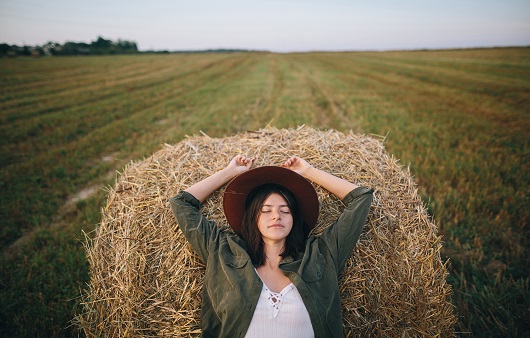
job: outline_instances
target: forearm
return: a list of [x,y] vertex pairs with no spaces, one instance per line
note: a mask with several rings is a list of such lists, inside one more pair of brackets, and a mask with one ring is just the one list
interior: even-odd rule
[[198,200],[202,203],[215,191],[223,185],[228,182],[238,174],[229,168],[225,168],[194,184],[185,190],[187,192],[191,194]]
[[239,174],[249,170],[253,162],[253,158],[248,158],[241,155],[236,155],[225,168],[204,179],[184,190],[194,196],[201,204],[215,191],[223,185]]
[[333,194],[343,201],[347,194],[359,186],[355,184],[350,182],[326,172],[316,168],[310,167],[302,173],[304,177],[319,185]]

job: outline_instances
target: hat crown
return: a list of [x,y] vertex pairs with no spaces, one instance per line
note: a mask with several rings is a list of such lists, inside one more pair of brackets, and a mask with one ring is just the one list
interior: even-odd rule
[[245,172],[237,176],[229,182],[225,189],[223,200],[223,209],[228,222],[235,232],[239,233],[241,228],[248,196],[257,187],[268,184],[274,184],[279,185],[290,191],[296,200],[305,225],[309,228],[308,232],[313,229],[318,218],[319,208],[318,196],[311,183],[301,175],[289,169],[277,166],[262,166]]

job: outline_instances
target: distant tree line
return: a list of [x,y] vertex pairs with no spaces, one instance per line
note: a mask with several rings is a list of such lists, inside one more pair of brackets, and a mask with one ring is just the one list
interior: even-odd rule
[[118,41],[107,40],[100,36],[96,40],[89,43],[71,42],[67,42],[62,45],[56,42],[51,41],[41,46],[25,46],[9,45],[5,43],[0,44],[0,56],[23,56],[56,55],[93,55],[116,54],[127,54],[138,53],[138,50],[136,42],[118,39]]
[[139,52],[145,54],[184,54],[195,53],[193,54],[200,53],[247,53],[251,52],[258,53],[264,53],[269,51],[259,50],[237,49],[232,49],[221,48],[217,49],[213,49],[193,50],[175,50],[171,51],[165,50],[149,50]]

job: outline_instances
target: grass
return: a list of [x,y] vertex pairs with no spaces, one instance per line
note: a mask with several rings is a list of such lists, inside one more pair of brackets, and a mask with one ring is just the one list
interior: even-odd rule
[[530,48],[368,53],[249,54],[202,54],[0,59],[0,187],[2,192],[0,246],[3,253],[0,263],[0,334],[7,336],[70,336],[77,333],[68,322],[79,309],[77,299],[89,276],[83,248],[83,232],[90,234],[99,220],[99,209],[105,201],[105,191],[101,187],[87,197],[80,194],[85,188],[112,184],[114,173],[131,160],[139,160],[160,149],[160,144],[180,142],[186,134],[204,133],[220,137],[241,131],[257,129],[269,123],[281,128],[307,124],[315,127],[386,135],[386,149],[412,170],[421,192],[444,237],[444,254],[450,261],[451,274],[448,278],[454,289],[453,300],[460,319],[458,330],[465,337],[527,336],[530,332],[529,252],[528,247],[529,204]]

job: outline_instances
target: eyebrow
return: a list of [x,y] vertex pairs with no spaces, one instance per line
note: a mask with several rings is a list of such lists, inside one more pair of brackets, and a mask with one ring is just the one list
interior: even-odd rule
[[[262,205],[262,207],[273,207],[273,205],[269,204],[266,204]],[[290,207],[286,204],[282,204],[284,205],[279,205],[279,207]]]

